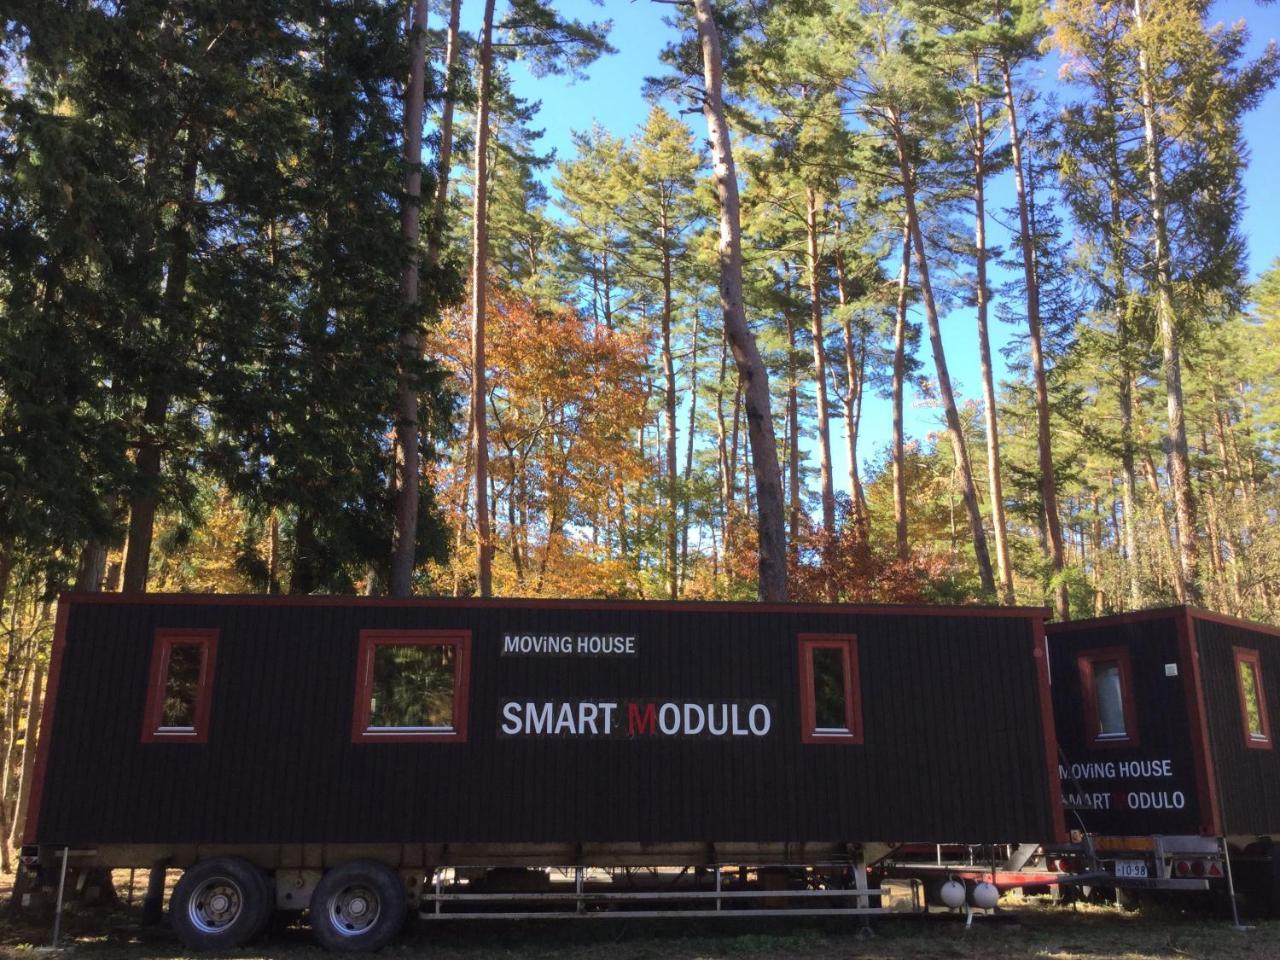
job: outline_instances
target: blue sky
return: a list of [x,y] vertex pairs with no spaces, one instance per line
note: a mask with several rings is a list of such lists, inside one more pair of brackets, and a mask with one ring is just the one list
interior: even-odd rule
[[[607,0],[602,7],[583,0],[562,0],[560,7],[566,14],[584,19],[612,18],[614,25],[610,40],[618,52],[593,64],[586,80],[573,81],[560,77],[531,78],[518,64],[512,73],[518,94],[543,103],[536,126],[545,128],[544,145],[563,157],[572,156],[571,131],[587,129],[596,121],[618,135],[631,135],[643,121],[650,107],[642,95],[643,78],[663,71],[657,56],[673,34],[662,22],[672,8],[642,0]],[[1280,254],[1280,192],[1273,178],[1280,163],[1280,91],[1273,90],[1259,108],[1246,118],[1245,133],[1252,159],[1244,178],[1248,205],[1243,226],[1249,245],[1249,270],[1254,278]],[[980,397],[981,387],[972,309],[956,309],[944,318],[944,340],[956,388],[963,398]],[[1280,36],[1280,4],[1265,6],[1240,0],[1214,4],[1213,19],[1230,22],[1245,19],[1251,31],[1250,56],[1256,56],[1269,40]],[[890,438],[890,406],[878,397],[865,402],[859,457],[865,463],[883,451]],[[940,427],[936,408],[914,404],[909,396],[906,413],[908,434],[920,438]],[[997,352],[1014,332],[1009,326],[996,322],[991,325],[999,377],[1003,361]],[[1011,185],[997,183],[991,191],[990,209],[994,211],[1010,203]],[[848,477],[842,441],[833,436],[835,478]],[[1047,89],[1055,84],[1056,63],[1046,59],[1038,82]],[[464,27],[475,29],[480,3],[464,4]],[[700,115],[686,118],[699,136],[706,135]],[[992,224],[992,244],[1005,243],[998,226]],[[926,373],[932,371],[932,362],[924,357]]]

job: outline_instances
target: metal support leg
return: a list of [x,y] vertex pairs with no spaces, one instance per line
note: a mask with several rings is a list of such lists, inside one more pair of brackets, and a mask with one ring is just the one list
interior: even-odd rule
[[[722,893],[722,879],[721,868],[718,864],[715,868],[715,889],[717,894]],[[722,908],[722,900],[717,896],[715,903],[715,909],[719,912]]]
[[[866,891],[868,888],[865,864],[860,856],[854,862],[852,867],[854,884],[854,889],[859,892]],[[869,897],[864,894],[857,897],[857,907],[862,908],[867,908],[870,906]]]
[[1228,886],[1234,929],[1241,931],[1249,929],[1241,924],[1239,915],[1228,843],[1226,837],[1219,838],[1223,852],[1226,878]]
[[442,892],[442,880],[443,868],[438,868],[433,871],[434,883],[434,888],[436,896],[434,903],[434,911],[438,916],[442,911],[442,901],[439,896]]
[[[867,877],[867,870],[864,858],[860,849],[853,860],[852,866],[854,885],[855,890],[862,894],[857,897],[856,906],[861,909],[866,909],[870,907],[870,898],[865,892],[869,889]],[[864,915],[860,935],[864,939],[868,939],[874,936],[870,923],[870,917]]]
[[575,871],[576,912],[580,914],[585,912],[585,904],[583,898],[583,868],[580,866],[576,866]]
[[147,888],[142,904],[142,924],[147,925],[155,925],[161,922],[163,915],[164,898],[168,860],[161,860],[152,865],[149,872]]
[[56,900],[52,941],[52,948],[57,949],[60,938],[65,886],[69,854],[69,847],[63,847],[57,896]]

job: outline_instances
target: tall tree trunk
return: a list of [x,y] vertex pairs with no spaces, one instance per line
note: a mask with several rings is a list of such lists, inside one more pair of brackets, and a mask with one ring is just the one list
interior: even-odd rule
[[[859,539],[865,540],[868,532],[864,493],[861,485],[857,451],[865,373],[865,341],[855,346],[852,321],[847,310],[842,310],[842,328],[845,352],[845,375],[846,389],[842,399],[844,408],[852,516],[855,531]],[[839,303],[842,308],[847,307],[847,293],[843,259],[838,249],[835,255]]]
[[911,249],[911,235],[909,226],[904,215],[901,264],[899,275],[895,322],[892,385],[892,463],[896,552],[899,559],[905,561],[910,557],[908,530],[905,466],[904,398],[906,360],[907,318]]
[[962,498],[968,516],[982,590],[985,594],[994,596],[996,591],[985,531],[974,484],[971,463],[951,382],[941,334],[939,316],[930,281],[927,252],[915,202],[914,170],[910,160],[904,131],[896,123],[894,133],[898,156],[907,221],[911,234],[940,394],[953,450]]
[[661,316],[661,345],[665,387],[664,391],[666,486],[666,562],[669,598],[673,600],[678,599],[679,592],[678,571],[678,496],[677,428],[676,423],[677,391],[672,339],[673,305],[673,287],[671,253],[668,235],[667,213],[664,208],[661,215],[660,231],[661,253],[661,277],[663,297]]
[[[983,100],[975,98],[973,102],[974,123],[973,140],[973,195],[975,211],[975,250],[977,322],[981,372],[983,384],[989,494],[1001,600],[1007,604],[1013,603],[1014,597],[1012,573],[1007,538],[1007,525],[1002,488],[1000,445],[996,398],[988,322],[989,303],[987,279],[987,257],[985,211],[985,165],[986,137]],[[979,59],[974,55],[974,80],[976,89],[982,81]]]
[[32,774],[36,755],[38,731],[41,714],[41,706],[45,675],[45,666],[43,662],[36,662],[27,707],[25,733],[21,763],[21,777],[9,842],[12,847],[21,843],[28,809]]
[[789,591],[781,481],[767,372],[754,337],[747,323],[743,295],[740,202],[730,135],[722,98],[722,67],[720,37],[715,21],[712,0],[693,0],[703,62],[705,90],[703,109],[711,145],[720,216],[719,256],[721,297],[725,328],[744,388],[754,475],[757,508],[759,595],[763,601],[787,601]]
[[[1192,482],[1184,414],[1178,322],[1175,311],[1170,248],[1168,233],[1166,189],[1162,166],[1162,137],[1153,101],[1149,64],[1144,40],[1137,44],[1139,85],[1144,131],[1144,149],[1149,186],[1153,232],[1158,324],[1162,343],[1162,371],[1165,383],[1170,446],[1170,480],[1175,508],[1181,576],[1184,582],[1184,591],[1190,602],[1200,603],[1196,508]],[[1134,27],[1139,33],[1145,28],[1142,0],[1133,0]]]
[[86,543],[82,549],[74,587],[77,592],[100,592],[105,578],[107,555],[107,546],[100,541],[94,540]]
[[1055,583],[1053,592],[1055,615],[1060,621],[1070,618],[1069,594],[1063,575],[1065,568],[1064,549],[1052,452],[1048,387],[1043,353],[1038,274],[1030,212],[1030,204],[1024,172],[1011,67],[1007,58],[1001,58],[1000,62],[1008,121],[1019,219],[1020,245],[1023,268],[1027,316],[1036,399],[1037,437],[1041,495],[1045,516],[1051,567]]
[[392,549],[390,561],[389,595],[402,598],[410,595],[417,540],[421,469],[419,439],[419,396],[411,371],[423,353],[419,293],[419,253],[422,164],[422,141],[426,62],[427,0],[411,0],[410,38],[411,66],[404,96],[403,127],[404,197],[401,204],[401,235],[404,259],[400,287],[401,313],[400,353],[398,359],[396,417],[394,435],[396,482]]
[[1123,522],[1127,574],[1129,589],[1129,602],[1134,609],[1142,608],[1143,594],[1138,535],[1138,500],[1133,433],[1133,399],[1134,381],[1125,359],[1119,393],[1121,421],[1121,457]]
[[[153,383],[148,388],[142,419],[143,431],[139,440],[135,463],[139,481],[130,496],[130,512],[123,578],[123,593],[146,592],[155,515],[159,500],[162,461],[161,438],[170,400],[169,394]],[[171,257],[166,277],[162,307],[164,324],[172,330],[179,322],[184,305],[192,246],[190,231],[196,200],[196,181],[199,162],[199,148],[194,129],[189,128],[180,179],[177,215],[169,234]]]
[[798,391],[798,380],[796,360],[796,330],[791,308],[791,291],[790,270],[787,266],[786,301],[783,310],[788,346],[786,369],[787,373],[786,430],[785,443],[788,463],[787,488],[788,522],[788,546],[792,563],[798,563],[802,508],[800,470]]
[[1180,571],[1180,562],[1170,538],[1176,537],[1159,483],[1158,473],[1149,447],[1143,450],[1143,466],[1149,490],[1153,499],[1158,506],[1160,523],[1156,536],[1164,561],[1164,565],[1170,576],[1178,603],[1188,603],[1185,587],[1185,583]]
[[437,267],[444,239],[454,137],[454,119],[458,93],[453,75],[458,58],[459,42],[460,0],[451,0],[446,42],[444,65],[445,85],[439,130],[438,158],[432,216],[427,242],[426,261],[430,268]]
[[[736,549],[738,542],[736,525],[738,518],[737,513],[738,505],[737,496],[739,488],[737,473],[739,459],[741,416],[742,412],[743,390],[741,379],[735,375],[735,388],[731,432],[729,468],[729,517],[732,525],[727,542]],[[744,490],[744,501],[748,492]],[[746,514],[748,510],[744,508],[742,512]]]
[[[1113,121],[1108,128],[1108,197],[1109,201],[1108,252],[1114,285],[1110,293],[1116,333],[1116,353],[1120,368],[1118,403],[1120,412],[1121,478],[1124,541],[1129,604],[1136,609],[1143,606],[1142,556],[1138,535],[1138,499],[1134,446],[1134,397],[1136,390],[1136,373],[1134,369],[1132,335],[1128,313],[1128,293],[1126,257],[1127,226],[1123,217],[1120,148]],[[1115,118],[1119,108],[1109,86],[1104,97],[1108,116]]]
[[727,339],[722,337],[721,342],[719,373],[716,390],[717,453],[721,490],[723,552],[728,555],[733,549],[731,513],[734,493],[733,489],[732,464],[728,443],[728,432],[724,410],[724,392],[727,375],[728,346]]
[[516,451],[508,445],[509,483],[507,502],[507,515],[509,531],[510,551],[517,584],[524,585],[524,570],[521,552],[522,542],[518,532],[519,528],[517,505],[517,487],[520,479],[518,474]]
[[0,615],[8,608],[8,590],[14,567],[14,555],[12,547],[8,543],[0,544]]
[[492,38],[495,0],[486,0],[479,53],[479,77],[477,95],[474,174],[472,301],[472,406],[474,444],[475,514],[477,537],[477,586],[481,597],[492,596],[492,544],[488,491],[488,444],[486,402],[487,389],[486,378],[485,333],[487,286],[488,226],[487,221],[489,112],[492,82],[493,60]]
[[811,333],[813,341],[817,420],[819,444],[824,573],[827,599],[833,602],[836,598],[836,583],[832,566],[831,548],[835,538],[835,500],[830,436],[830,417],[822,314],[818,233],[819,200],[814,189],[806,189],[806,225]]
[[[698,390],[699,312],[695,309],[693,316],[691,352],[690,359],[690,395],[684,474],[687,480],[693,476],[692,470],[695,442]],[[682,590],[687,580],[688,572],[688,560],[690,497],[686,496],[682,504],[682,520],[680,534],[681,540],[680,577]]]
[[314,519],[306,512],[300,512],[295,522],[294,537],[294,553],[291,564],[289,593],[301,595],[313,593],[319,585],[320,546],[315,531]]
[[272,510],[269,523],[269,545],[267,593],[273,595],[281,593],[279,576],[280,566],[280,536],[278,515]]

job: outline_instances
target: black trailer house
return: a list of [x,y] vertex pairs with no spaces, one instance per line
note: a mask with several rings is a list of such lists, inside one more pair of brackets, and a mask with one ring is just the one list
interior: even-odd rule
[[[582,910],[583,869],[682,865],[720,909],[721,866],[761,865],[733,876],[763,882],[774,868],[868,892],[865,865],[905,842],[1037,842],[1064,837],[1041,610],[589,601],[380,600],[363,598],[81,594],[62,598],[25,840],[49,877],[63,863],[117,867],[167,865],[186,870],[169,904],[174,926],[193,945],[233,945],[257,933],[273,907],[311,908],[312,926],[326,945],[366,948],[386,942],[411,904],[432,915],[516,877],[523,899],[544,895],[546,873],[521,868],[572,867]],[[631,886],[587,904],[622,906]],[[738,894],[775,907],[777,894],[744,889]]]
[[1063,758],[1060,771],[1069,828],[1087,830],[1119,888],[1205,889],[1228,880],[1222,838],[1228,842],[1233,863],[1243,871],[1264,898],[1276,896],[1269,872],[1256,869],[1271,852],[1270,836],[1280,836],[1280,751],[1275,750],[1271,717],[1280,718],[1280,630],[1180,606],[1048,626],[1055,724]]

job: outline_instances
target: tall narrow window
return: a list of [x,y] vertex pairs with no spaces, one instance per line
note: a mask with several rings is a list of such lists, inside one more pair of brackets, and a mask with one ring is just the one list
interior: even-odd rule
[[470,633],[445,631],[362,630],[358,658],[358,672],[353,721],[354,742],[431,740],[466,741]]
[[1128,649],[1121,646],[1081,653],[1078,661],[1089,742],[1096,746],[1121,745],[1132,746],[1137,744],[1138,738]]
[[203,743],[207,742],[218,631],[205,629],[162,629],[156,631],[153,643],[143,734],[144,742],[179,741]]
[[1272,745],[1260,657],[1258,650],[1237,647],[1233,650],[1242,721],[1246,745],[1258,749],[1270,749]]
[[863,741],[856,637],[849,635],[822,635],[806,634],[799,637],[799,659],[802,743],[859,743]]

